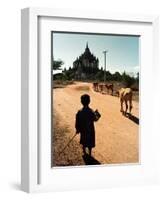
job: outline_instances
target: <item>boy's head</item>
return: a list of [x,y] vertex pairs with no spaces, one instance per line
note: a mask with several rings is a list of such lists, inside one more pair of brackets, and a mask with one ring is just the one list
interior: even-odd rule
[[90,102],[90,96],[87,94],[85,94],[81,96],[81,102],[83,105],[84,106],[88,106]]

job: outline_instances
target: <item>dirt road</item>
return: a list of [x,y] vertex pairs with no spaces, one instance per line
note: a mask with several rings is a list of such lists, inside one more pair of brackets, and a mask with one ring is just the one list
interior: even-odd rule
[[[90,107],[94,110],[98,109],[101,114],[101,117],[99,121],[95,123],[96,135],[96,146],[93,150],[93,156],[98,162],[102,164],[125,163],[134,163],[138,162],[139,153],[138,149],[139,145],[139,126],[138,122],[139,114],[139,107],[138,102],[133,101],[133,108],[132,113],[134,117],[131,119],[124,117],[120,111],[120,105],[119,98],[107,94],[102,94],[98,92],[93,91],[91,83],[86,83],[78,82],[63,88],[58,88],[53,90],[53,113],[59,116],[59,121],[60,127],[66,127],[66,137],[70,138],[74,135],[75,131],[75,116],[78,110],[82,107],[80,101],[80,96],[86,93],[90,95],[91,99]],[[75,154],[78,159],[80,160],[79,164],[82,164],[81,158],[82,154],[80,149],[79,140],[79,135],[77,135],[74,140],[75,144],[73,143],[75,149],[68,152],[67,153]],[[59,144],[61,148],[67,143],[68,139],[67,140],[63,140],[63,144]],[[53,143],[57,146],[57,141]],[[70,151],[67,148],[66,151]]]

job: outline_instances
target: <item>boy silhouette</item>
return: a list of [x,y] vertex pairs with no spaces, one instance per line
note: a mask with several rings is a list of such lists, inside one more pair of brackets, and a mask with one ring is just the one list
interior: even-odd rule
[[95,113],[89,106],[90,102],[90,96],[87,94],[85,94],[81,96],[81,102],[83,106],[83,108],[77,112],[76,117],[76,121],[75,126],[76,130],[76,134],[79,134],[80,132],[80,144],[82,144],[83,152],[85,156],[86,152],[86,148],[90,149],[89,150],[89,156],[91,156],[93,146],[94,148],[95,146],[95,130],[94,123],[96,120],[97,122],[100,117],[100,115],[98,111],[96,109]]

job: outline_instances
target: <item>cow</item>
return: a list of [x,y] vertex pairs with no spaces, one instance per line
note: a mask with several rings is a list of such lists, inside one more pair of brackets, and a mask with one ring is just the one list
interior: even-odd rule
[[102,83],[100,84],[98,84],[99,92],[103,93],[105,85]]
[[108,93],[110,89],[112,93],[112,97],[113,95],[113,86],[114,88],[113,84],[105,84],[105,86],[107,90]]
[[[120,100],[121,107],[120,112],[121,112],[125,115],[127,114],[128,106],[128,101],[129,103],[129,114],[131,114],[132,106],[133,108],[132,103],[132,99],[133,93],[131,88],[121,88],[118,92]],[[123,104],[125,102],[126,109],[124,112],[123,108]]]
[[94,82],[93,85],[93,87],[94,91],[98,92],[98,82]]

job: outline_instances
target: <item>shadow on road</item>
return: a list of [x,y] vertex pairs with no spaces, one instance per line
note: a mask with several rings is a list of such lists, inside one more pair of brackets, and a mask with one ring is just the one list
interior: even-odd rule
[[135,116],[128,113],[126,116],[127,117],[132,121],[137,124],[139,125],[139,118],[138,118]]
[[101,163],[93,157],[88,155],[89,154],[86,154],[82,156],[84,161],[86,165],[100,165]]

